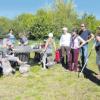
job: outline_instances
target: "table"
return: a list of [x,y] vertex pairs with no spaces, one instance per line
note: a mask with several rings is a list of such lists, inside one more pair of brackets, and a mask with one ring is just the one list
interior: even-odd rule
[[[37,56],[36,55],[40,55],[42,53],[43,49],[41,48],[34,48],[34,49],[27,45],[28,46],[22,46],[24,45],[20,46],[15,46],[14,48],[14,52],[15,56],[19,57],[20,60],[25,62],[29,62],[30,54],[31,52],[35,52],[35,58]],[[36,59],[36,58],[33,59],[37,60]]]

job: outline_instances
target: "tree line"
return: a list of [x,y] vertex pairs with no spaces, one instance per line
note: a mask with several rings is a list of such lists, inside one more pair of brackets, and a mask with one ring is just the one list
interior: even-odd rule
[[61,28],[65,26],[67,26],[70,32],[71,30],[71,29],[75,27],[80,28],[80,24],[83,23],[85,23],[89,29],[93,31],[94,34],[96,30],[96,27],[100,25],[100,20],[97,20],[95,16],[94,15],[85,13],[81,16],[77,13],[73,0],[54,0],[54,2],[51,7],[44,8],[40,9],[35,13],[37,14],[31,14],[27,13],[17,16],[13,19],[12,20],[5,17],[0,17],[0,37],[3,38],[7,33],[10,28],[14,29],[14,33],[17,38],[19,38],[19,34],[20,32],[22,33],[24,32],[26,36],[30,39],[42,39],[50,32],[54,33],[54,36],[58,38],[61,34]]

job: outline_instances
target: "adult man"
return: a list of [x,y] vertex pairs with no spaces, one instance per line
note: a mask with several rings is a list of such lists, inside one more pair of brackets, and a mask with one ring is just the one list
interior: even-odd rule
[[[61,62],[63,67],[68,68],[69,67],[69,63],[70,59],[69,60],[70,52],[70,45],[71,35],[72,34],[68,33],[68,29],[69,28],[65,27],[62,29],[63,33],[60,39],[61,55]],[[64,60],[65,62],[65,55],[66,57],[66,64],[65,64]]]
[[27,37],[25,32],[20,32],[19,35],[20,39],[19,37],[19,45],[28,45],[28,37]]
[[28,39],[24,34],[20,39],[20,43],[24,45],[27,45],[28,43]]
[[[84,40],[85,40],[86,43],[82,46],[80,50],[81,54],[81,58],[82,66],[83,67],[85,63],[88,58],[88,42],[90,42],[94,37],[94,35],[87,29],[86,28],[85,24],[83,22],[81,25],[81,29],[79,33],[80,37]],[[87,65],[86,64],[86,66],[87,66]]]

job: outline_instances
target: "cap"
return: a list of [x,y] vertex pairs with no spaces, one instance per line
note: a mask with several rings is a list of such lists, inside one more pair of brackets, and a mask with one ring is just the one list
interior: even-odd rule
[[53,33],[49,33],[48,35],[49,37],[53,37]]
[[66,30],[67,32],[68,28],[67,27],[63,27],[62,30]]

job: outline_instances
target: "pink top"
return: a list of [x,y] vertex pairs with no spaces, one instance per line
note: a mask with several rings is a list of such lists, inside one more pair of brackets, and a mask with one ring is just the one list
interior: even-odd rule
[[80,42],[86,42],[79,36],[74,37],[76,36],[72,36],[71,39],[71,44],[70,45],[72,49],[76,49],[79,48],[80,44]]

